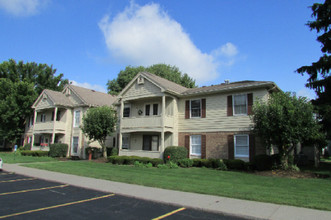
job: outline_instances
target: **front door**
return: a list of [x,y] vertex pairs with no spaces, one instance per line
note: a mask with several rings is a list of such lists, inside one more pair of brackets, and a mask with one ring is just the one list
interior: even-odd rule
[[143,150],[152,151],[158,151],[159,145],[159,137],[156,135],[143,135]]
[[151,144],[152,136],[148,135],[143,135],[143,150],[150,151],[151,151]]

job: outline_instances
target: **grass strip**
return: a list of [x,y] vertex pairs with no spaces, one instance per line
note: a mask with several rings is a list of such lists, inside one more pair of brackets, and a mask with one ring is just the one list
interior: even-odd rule
[[331,201],[328,196],[331,195],[331,179],[298,179],[260,176],[248,173],[238,172],[222,171],[204,168],[183,168],[173,169],[145,168],[130,166],[123,166],[101,163],[97,163],[85,161],[70,161],[61,163],[51,163],[29,164],[24,166],[89,177],[114,181],[141,185],[175,190],[228,197],[242,199],[288,205],[325,210],[331,211]]

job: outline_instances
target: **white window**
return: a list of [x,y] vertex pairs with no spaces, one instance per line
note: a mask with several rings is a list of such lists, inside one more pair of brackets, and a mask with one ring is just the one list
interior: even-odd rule
[[80,112],[78,109],[76,112],[75,110],[74,121],[74,127],[79,127],[80,123]]
[[201,117],[201,100],[199,99],[195,100],[190,100],[190,114],[191,118],[197,117]]
[[46,114],[42,113],[44,114],[41,114],[41,122],[46,122]]
[[73,137],[72,146],[72,152],[73,154],[77,154],[78,153],[79,137]]
[[201,155],[201,135],[191,135],[190,138],[190,155],[202,156]]
[[[156,103],[154,104],[146,104],[145,107],[145,116],[155,115],[159,115],[158,108],[159,105]],[[152,109],[151,107],[152,105]]]
[[236,115],[247,115],[247,94],[242,94],[238,95],[233,95],[233,114]]
[[130,112],[131,106],[128,104],[124,104],[123,115],[123,117],[130,117]]
[[129,149],[130,143],[130,135],[128,134],[123,134],[122,137],[122,149]]
[[235,135],[234,138],[235,153],[235,157],[249,157],[249,135]]

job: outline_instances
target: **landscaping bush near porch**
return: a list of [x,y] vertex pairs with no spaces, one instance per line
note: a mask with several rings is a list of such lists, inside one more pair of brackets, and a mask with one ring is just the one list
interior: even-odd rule
[[108,162],[113,163],[111,164],[126,165],[135,165],[133,164],[137,161],[143,164],[146,164],[150,163],[154,166],[152,167],[157,167],[159,164],[163,164],[164,162],[162,159],[156,158],[141,157],[135,156],[112,156],[108,157]]
[[34,151],[28,150],[24,150],[20,152],[22,156],[32,156],[41,157],[48,156],[49,152],[50,151],[44,151],[38,150]]
[[51,144],[50,147],[49,156],[52,157],[66,157],[68,149],[68,145],[67,144],[63,144],[58,143],[54,144]]
[[180,160],[187,158],[188,152],[186,148],[185,147],[175,146],[168,146],[164,151],[163,158],[164,156],[164,161],[171,161],[175,163],[176,163]]

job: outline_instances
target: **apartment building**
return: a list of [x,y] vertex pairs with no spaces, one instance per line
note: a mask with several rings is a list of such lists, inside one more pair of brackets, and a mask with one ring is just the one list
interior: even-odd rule
[[89,146],[100,147],[98,143],[96,142],[89,143],[87,138],[83,134],[80,128],[82,121],[82,117],[89,108],[107,105],[107,106],[111,106],[116,99],[116,97],[108,94],[72,85],[68,85],[60,92],[45,89],[39,96],[32,106],[34,110],[34,115],[27,120],[24,137],[24,144],[29,143],[32,150],[40,149],[47,150],[52,143],[65,143],[69,145],[68,156],[77,156],[83,158],[85,157],[85,147]]
[[252,122],[250,118],[253,102],[260,99],[265,101],[271,92],[280,90],[274,82],[266,81],[253,81],[227,82],[217,85],[189,89],[168,80],[146,72],[141,72],[126,86],[118,96],[114,105],[117,106],[119,119],[118,136],[119,155],[132,155],[156,158],[162,158],[164,150],[167,146],[185,146],[188,150],[189,158],[207,158],[240,159],[249,161],[252,156],[266,153],[264,146],[260,143],[259,139],[252,134]]

